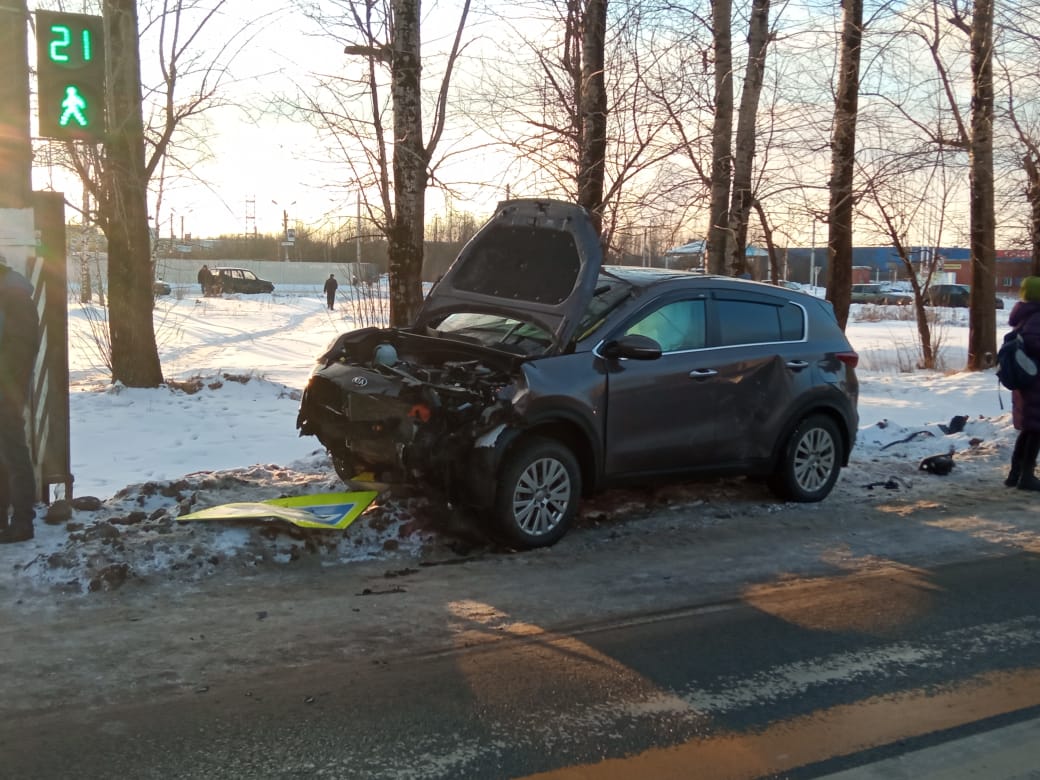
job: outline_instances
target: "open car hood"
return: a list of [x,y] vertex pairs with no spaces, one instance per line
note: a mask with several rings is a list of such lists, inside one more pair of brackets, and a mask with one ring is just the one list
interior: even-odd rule
[[600,243],[588,210],[575,204],[547,199],[522,199],[499,202],[495,214],[462,249],[459,255],[428,295],[418,315],[417,327],[426,327],[454,312],[480,312],[506,316],[536,324],[552,335],[552,342],[545,354],[560,353],[574,336],[574,332],[593,295],[602,263]]

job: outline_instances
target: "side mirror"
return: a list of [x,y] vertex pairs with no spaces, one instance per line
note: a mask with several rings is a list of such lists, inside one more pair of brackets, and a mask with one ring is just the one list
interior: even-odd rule
[[604,343],[600,351],[605,358],[612,359],[622,358],[640,360],[656,360],[662,355],[661,345],[655,340],[643,335],[629,334],[618,339]]

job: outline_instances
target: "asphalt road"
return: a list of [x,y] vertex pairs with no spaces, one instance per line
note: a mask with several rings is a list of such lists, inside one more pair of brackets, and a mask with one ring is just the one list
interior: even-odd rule
[[[0,722],[1,774],[11,778],[511,778],[515,777],[612,778],[901,777],[891,763],[950,747],[978,745],[973,761],[1005,761],[986,778],[1038,776],[1040,752],[977,740],[987,734],[1033,734],[1040,711],[1040,555],[1027,553],[932,568],[906,566],[748,588],[740,599],[681,608],[564,631],[514,621],[502,628],[506,641],[460,645],[457,649],[360,659],[329,650],[321,660],[296,667],[290,653],[268,670],[236,673],[233,659],[194,690],[163,692],[87,704],[70,692],[70,708],[58,701]],[[972,767],[963,755],[953,766]]]

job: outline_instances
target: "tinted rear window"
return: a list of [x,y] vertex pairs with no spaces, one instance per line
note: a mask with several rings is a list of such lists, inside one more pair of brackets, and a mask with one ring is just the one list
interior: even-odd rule
[[719,315],[720,333],[720,344],[726,346],[799,340],[803,338],[804,330],[804,318],[802,310],[797,306],[789,302],[779,306],[761,302],[733,300],[718,300],[716,304]]
[[557,305],[567,299],[575,285],[580,268],[580,259],[571,233],[541,228],[510,226],[496,226],[481,236],[478,243],[469,250],[452,283],[459,290],[507,299]]

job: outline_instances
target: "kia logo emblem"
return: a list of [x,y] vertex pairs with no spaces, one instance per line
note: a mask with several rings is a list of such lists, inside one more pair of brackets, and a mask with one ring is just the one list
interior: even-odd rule
[[361,376],[357,376],[352,379],[353,384],[358,385],[356,386],[362,387],[367,386],[368,382],[367,378]]

